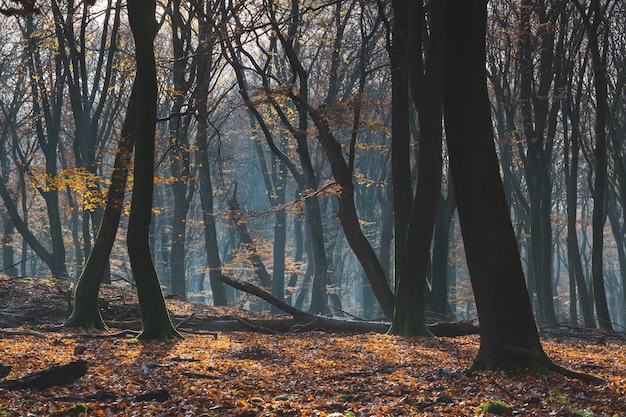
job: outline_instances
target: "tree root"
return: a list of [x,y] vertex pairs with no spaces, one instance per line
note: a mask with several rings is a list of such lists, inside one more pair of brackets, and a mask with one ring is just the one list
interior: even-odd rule
[[598,385],[607,383],[607,381],[601,378],[588,374],[574,371],[558,365],[549,358],[536,352],[517,346],[508,345],[504,347],[505,350],[522,357],[537,363],[552,372],[571,378],[576,379]]

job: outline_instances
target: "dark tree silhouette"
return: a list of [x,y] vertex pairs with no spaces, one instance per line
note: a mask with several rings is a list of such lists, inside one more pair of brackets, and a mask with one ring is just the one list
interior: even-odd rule
[[132,0],[127,3],[129,20],[135,43],[135,50],[137,66],[136,85],[138,98],[136,111],[135,142],[134,181],[128,230],[127,243],[132,272],[136,284],[143,326],[143,331],[138,338],[169,340],[182,337],[172,325],[150,251],[149,238],[154,182],[155,135],[157,112],[157,85],[156,68],[153,41],[156,34],[157,24],[155,17],[156,4],[154,0]]
[[450,166],[467,260],[480,323],[481,340],[480,349],[473,365],[474,369],[508,368],[515,364],[534,368],[544,366],[538,360],[514,352],[523,351],[547,359],[540,342],[522,269],[520,257],[501,178],[494,141],[486,79],[485,59],[486,9],[487,1],[447,1],[445,14],[446,41],[444,56],[444,110],[446,135],[450,159]]

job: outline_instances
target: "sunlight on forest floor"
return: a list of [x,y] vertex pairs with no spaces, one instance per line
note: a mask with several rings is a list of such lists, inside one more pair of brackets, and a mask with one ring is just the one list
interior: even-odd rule
[[[466,374],[478,346],[478,337],[426,339],[410,339],[377,334],[351,335],[326,334],[317,332],[286,335],[271,335],[235,332],[219,334],[217,338],[207,335],[189,335],[185,340],[174,343],[139,343],[130,337],[104,338],[69,337],[71,333],[52,333],[44,337],[7,334],[1,338],[2,362],[13,367],[9,378],[16,378],[42,369],[56,363],[67,363],[82,357],[90,364],[87,375],[66,386],[37,390],[0,390],[0,415],[17,416],[68,415],[68,410],[78,404],[86,404],[90,416],[333,416],[431,415],[474,416],[482,413],[487,404],[500,400],[508,406],[508,415],[541,416],[605,416],[621,415],[624,405],[623,394],[626,390],[626,374],[625,343],[609,341],[603,344],[577,339],[545,343],[547,352],[562,365],[594,374],[608,380],[606,385],[594,386],[555,375],[484,373]],[[135,395],[165,391],[168,398],[150,401],[136,401]]]

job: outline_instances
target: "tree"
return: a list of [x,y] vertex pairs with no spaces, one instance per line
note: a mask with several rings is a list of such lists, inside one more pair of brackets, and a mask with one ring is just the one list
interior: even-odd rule
[[[411,95],[417,109],[419,121],[419,150],[417,172],[417,186],[413,196],[405,235],[396,235],[395,239],[401,244],[396,243],[398,261],[396,269],[396,302],[391,331],[392,333],[410,336],[417,335],[431,335],[425,324],[425,295],[426,277],[429,265],[431,243],[438,209],[442,175],[442,136],[441,123],[442,111],[441,74],[443,41],[442,2],[435,2],[432,6],[428,21],[428,39],[423,39],[425,20],[423,2],[408,2],[408,16],[415,24],[407,25],[407,42],[405,54],[410,58],[407,62],[408,73]],[[394,11],[396,16],[404,11],[394,1]],[[394,34],[401,36],[402,29],[394,29]],[[400,182],[411,184],[411,178],[405,178]],[[395,151],[408,154],[408,148]]]
[[134,279],[136,284],[143,326],[143,331],[138,338],[169,340],[182,337],[172,325],[150,251],[149,238],[154,181],[155,131],[157,112],[157,87],[156,66],[153,41],[158,27],[155,18],[156,4],[155,0],[130,0],[127,6],[131,30],[135,41],[135,53],[137,65],[136,81],[137,95],[135,138],[134,179],[127,239],[128,252]]
[[202,212],[204,237],[207,256],[207,262],[209,269],[209,280],[215,306],[227,306],[227,298],[224,284],[216,278],[222,273],[215,219],[213,188],[211,174],[211,167],[208,156],[209,136],[208,129],[211,124],[208,102],[211,75],[214,70],[214,63],[212,59],[212,53],[217,37],[214,25],[210,23],[212,7],[218,7],[208,2],[199,1],[195,5],[199,20],[198,26],[199,50],[196,55],[197,67],[196,87],[193,94],[193,101],[198,120],[198,130],[196,134],[197,156],[200,165],[198,169],[198,181]]
[[[65,72],[74,133],[72,146],[76,168],[84,168],[92,177],[97,178],[105,153],[103,149],[108,142],[110,132],[117,121],[115,113],[126,99],[123,71],[116,65],[119,59],[116,53],[119,46],[119,41],[122,9],[120,0],[108,0],[107,5],[103,12],[101,30],[96,32],[99,36],[90,37],[86,34],[94,28],[93,16],[90,12],[89,2],[85,2],[78,8],[69,3],[64,10],[62,4],[55,0],[51,2],[55,25],[59,56]],[[83,244],[85,257],[91,250],[91,231],[96,232],[102,217],[102,205],[98,201],[95,205],[90,201],[85,201],[81,210],[76,207],[77,213],[82,213]],[[98,181],[90,181],[87,186],[87,193],[94,196],[103,196]],[[97,50],[97,54],[91,57],[89,52],[93,49]],[[112,46],[106,48],[107,43]],[[106,280],[110,278],[107,273]],[[89,224],[91,219],[92,228]]]
[[480,323],[481,340],[479,351],[472,367],[478,369],[508,368],[514,364],[525,366],[538,365],[515,353],[510,347],[521,349],[545,357],[539,338],[523,273],[518,249],[503,188],[493,137],[489,98],[487,92],[485,62],[486,9],[487,1],[447,1],[444,20],[446,37],[443,78],[445,127],[452,176],[466,255]]
[[607,151],[606,126],[608,114],[608,99],[606,65],[607,42],[605,42],[604,53],[601,53],[598,38],[607,39],[609,30],[607,25],[599,32],[600,24],[605,21],[605,8],[599,0],[591,1],[588,12],[578,0],[573,1],[581,15],[588,39],[594,74],[594,86],[596,97],[595,138],[594,158],[595,162],[593,189],[593,199],[594,203],[592,219],[593,224],[592,245],[592,286],[598,321],[601,328],[608,330],[613,330],[609,313],[604,283],[603,253],[604,235],[604,227],[607,215],[606,205]]
[[123,207],[129,168],[131,167],[138,100],[136,87],[134,86],[129,101],[125,120],[121,130],[109,189],[105,207],[92,250],[80,275],[76,285],[73,310],[69,318],[64,322],[64,327],[70,328],[77,327],[91,329],[104,330],[108,329],[102,318],[99,307],[98,298],[99,291],[108,263],[118,229]]
[[[42,49],[40,45],[42,35],[35,30],[34,16],[30,14],[25,17],[25,26],[24,30],[26,61],[30,77],[29,77],[32,100],[32,110],[34,114],[32,118],[33,127],[36,133],[38,143],[45,158],[45,175],[43,181],[37,188],[45,202],[48,218],[52,249],[47,256],[43,250],[43,246],[34,242],[31,235],[26,229],[26,224],[16,217],[14,210],[8,210],[17,228],[33,248],[49,267],[54,277],[67,278],[66,253],[63,238],[59,200],[59,191],[55,183],[58,172],[58,151],[61,125],[61,115],[64,84],[60,66],[57,62],[52,69],[54,74],[51,88],[45,81],[47,77],[44,73],[46,69],[43,64]],[[10,205],[9,200],[3,197],[5,204]]]
[[[553,324],[557,322],[553,299],[552,276],[553,252],[551,214],[552,204],[552,180],[550,176],[550,167],[556,124],[556,118],[560,103],[557,99],[551,105],[547,98],[555,77],[560,71],[558,65],[554,63],[555,21],[559,18],[563,2],[556,2],[554,7],[549,10],[544,2],[534,5],[531,1],[523,0],[520,9],[520,26],[519,51],[520,73],[520,108],[522,116],[522,126],[526,143],[526,153],[523,158],[530,205],[530,275],[536,287],[538,320],[547,324]],[[533,28],[532,17],[536,14],[540,20],[536,32],[538,33],[539,57],[534,57]],[[535,60],[539,61],[537,71],[535,75]],[[538,78],[538,85],[534,85],[534,78]]]

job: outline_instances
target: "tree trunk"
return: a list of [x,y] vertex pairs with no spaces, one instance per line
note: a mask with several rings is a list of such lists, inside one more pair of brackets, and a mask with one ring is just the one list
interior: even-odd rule
[[[285,296],[285,254],[287,239],[287,214],[285,209],[281,207],[275,214],[272,277],[272,294],[280,300],[284,300]],[[287,172],[285,166],[273,155],[274,164],[277,165],[275,169],[274,182],[276,190],[276,201],[279,206],[284,205],[286,201],[286,180]]]
[[[585,327],[590,328],[594,328],[595,324],[592,304],[589,295],[580,256],[580,251],[577,233],[578,168],[580,147],[578,140],[578,121],[572,122],[572,134],[568,135],[566,127],[564,142],[565,156],[567,215],[567,233],[568,267],[571,274],[576,285],[574,294],[574,298],[569,301],[576,305],[576,292],[578,293],[582,310],[583,319]],[[570,118],[574,117],[572,111],[568,111]],[[566,124],[567,120],[566,118],[563,123]]]
[[538,363],[512,352],[509,347],[516,347],[545,356],[539,338],[526,286],[517,245],[502,184],[497,156],[494,143],[485,68],[486,0],[480,1],[447,1],[445,16],[446,40],[444,59],[444,115],[451,170],[468,267],[474,292],[480,325],[481,342],[479,351],[473,365],[473,369],[509,368],[513,365],[540,367]]
[[391,66],[392,98],[391,109],[392,113],[391,134],[391,152],[393,199],[394,245],[394,280],[396,285],[401,272],[405,252],[404,247],[413,196],[411,185],[410,148],[409,115],[409,85],[407,67],[407,34],[409,23],[407,5],[404,0],[396,0],[392,2],[394,13],[392,33],[392,44],[387,45]]
[[[441,127],[442,107],[441,78],[442,52],[442,2],[435,3],[432,8],[430,33],[432,42],[427,53],[427,61],[422,63],[422,28],[425,17],[421,2],[412,2],[408,9],[408,14],[413,23],[408,28],[407,52],[410,57],[408,64],[411,92],[418,111],[420,128],[418,166],[418,179],[416,191],[412,202],[408,225],[405,236],[395,236],[402,242],[401,263],[396,278],[396,302],[391,333],[409,336],[430,334],[426,327],[424,318],[426,277],[430,259],[430,250],[439,201],[442,173],[442,134]],[[410,182],[410,177],[405,180]]]
[[132,272],[136,284],[143,326],[143,330],[138,338],[169,340],[182,337],[172,325],[150,251],[149,238],[154,181],[155,130],[157,111],[157,80],[153,41],[156,34],[157,24],[155,20],[156,1],[152,0],[130,0],[127,7],[130,25],[135,41],[135,50],[137,66],[136,78],[138,101],[136,110],[134,180],[128,229],[127,243]]
[[129,168],[132,160],[137,103],[138,98],[135,83],[127,107],[126,116],[121,130],[109,190],[107,196],[106,205],[93,247],[76,285],[73,311],[63,326],[67,328],[80,328],[106,330],[107,327],[101,316],[98,300],[99,289],[108,266],[109,258],[116,236],[123,208]]
[[[592,197],[594,203],[592,217],[592,285],[598,321],[600,328],[613,331],[607,301],[604,282],[603,254],[604,232],[604,226],[606,222],[607,153],[606,128],[606,120],[608,116],[608,101],[606,61],[601,54],[598,40],[603,34],[598,32],[599,24],[605,20],[604,13],[599,0],[593,0],[590,4],[589,15],[583,8],[578,0],[573,1],[581,14],[587,35],[594,73],[594,87],[596,95],[595,137],[594,159],[595,163]],[[590,19],[593,11],[593,21]],[[609,43],[605,42],[604,49]]]
[[[3,263],[1,272],[9,276],[17,276],[17,271],[16,264],[14,260],[13,235],[15,227],[8,212],[4,209],[0,217],[2,224],[2,253]],[[2,174],[0,181],[3,181],[3,178],[9,178],[10,172],[8,164],[7,156],[4,142],[0,150],[0,162]]]
[[454,197],[454,192],[451,181],[449,182],[448,195],[440,204],[435,225],[432,260],[432,285],[430,310],[440,317],[448,317],[450,312],[448,300],[448,268],[450,239],[449,241],[451,219],[456,208],[456,203]]
[[[539,97],[541,95],[547,96],[553,77],[552,71],[546,71],[547,67],[551,69],[553,61],[554,33],[538,27],[537,34],[539,45],[539,87],[534,86],[535,69],[534,56],[535,52],[531,37],[533,32],[531,18],[534,12],[532,0],[524,0],[521,5],[519,58],[520,66],[520,107],[522,118],[522,126],[526,142],[526,155],[524,161],[524,170],[527,182],[530,206],[530,260],[537,298],[537,312],[538,320],[546,324],[556,324],[556,316],[553,303],[552,284],[552,230],[551,221],[552,185],[549,171],[551,142],[553,138],[549,137],[545,131],[546,121],[548,114],[548,101]],[[549,24],[542,14],[540,18],[542,24]]]
[[244,247],[248,258],[254,269],[254,272],[262,286],[267,289],[271,289],[272,285],[272,280],[267,270],[263,261],[256,248],[256,244],[249,232],[245,221],[242,216],[241,210],[237,198],[237,187],[235,186],[232,197],[228,201],[229,207],[231,211],[231,218],[234,227],[237,231]]
[[[202,209],[204,237],[209,271],[209,281],[213,297],[214,306],[226,306],[228,302],[224,284],[216,278],[221,274],[221,264],[215,220],[213,189],[211,177],[211,171],[208,154],[208,130],[209,116],[207,100],[210,80],[210,75],[213,64],[212,58],[213,34],[211,30],[212,25],[203,19],[200,19],[198,31],[200,50],[198,57],[198,69],[197,84],[194,94],[194,104],[197,108],[198,116],[198,129],[196,137],[200,165],[198,169],[198,175],[199,191]],[[198,2],[204,7],[205,1]]]

